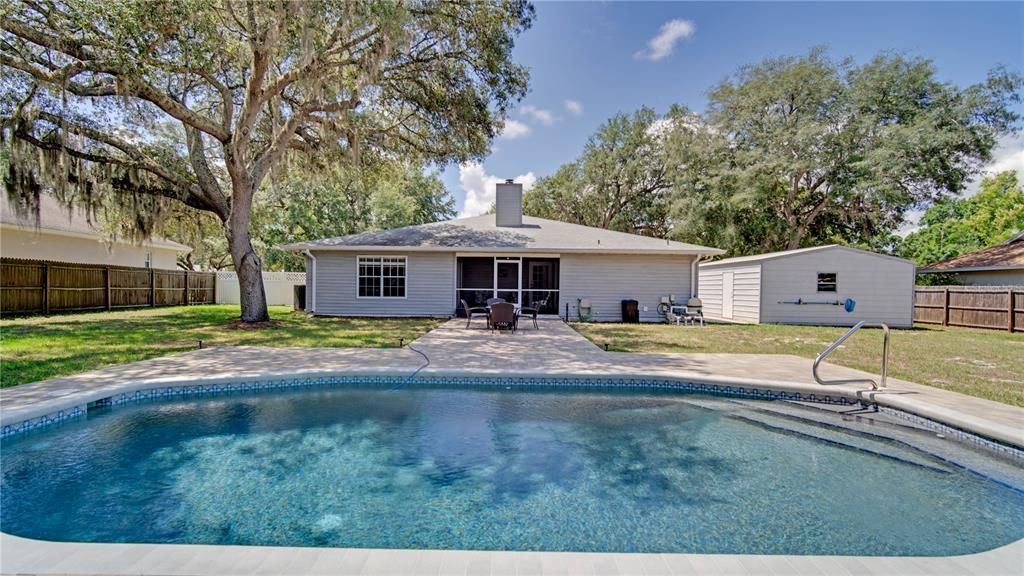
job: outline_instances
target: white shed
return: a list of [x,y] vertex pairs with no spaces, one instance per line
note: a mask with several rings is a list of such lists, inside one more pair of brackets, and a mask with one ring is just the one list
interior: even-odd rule
[[699,265],[698,296],[703,302],[705,315],[708,319],[740,323],[771,323],[825,325],[851,325],[862,320],[884,322],[894,327],[911,327],[913,320],[913,305],[916,265],[908,260],[838,245],[824,246],[712,261]]

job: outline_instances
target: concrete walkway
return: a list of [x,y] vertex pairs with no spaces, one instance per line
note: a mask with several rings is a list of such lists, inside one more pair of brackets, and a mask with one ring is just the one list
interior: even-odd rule
[[[466,330],[464,320],[452,320],[403,349],[328,349],[243,347],[206,349],[0,390],[0,425],[10,424],[126,392],[152,388],[241,380],[324,375],[469,375],[585,375],[593,377],[671,377],[691,382],[727,384],[769,390],[838,395],[904,410],[1019,447],[1024,447],[1024,409],[893,379],[885,391],[872,392],[867,384],[839,384],[822,387],[811,379],[811,360],[787,355],[679,354],[605,353],[559,320],[545,319],[537,330],[528,325],[514,334],[489,332],[479,323]],[[267,547],[57,543],[29,540],[0,533],[0,573],[73,574],[517,574],[1024,574],[1024,541],[977,555],[943,558],[902,558],[651,554],[617,554],[274,548]],[[828,379],[868,378],[871,374],[827,364],[822,373]]]

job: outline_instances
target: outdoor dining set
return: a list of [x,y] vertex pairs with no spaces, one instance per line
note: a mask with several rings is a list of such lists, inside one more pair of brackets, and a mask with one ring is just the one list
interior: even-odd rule
[[470,307],[465,300],[460,300],[462,306],[465,311],[467,320],[466,328],[470,327],[471,321],[474,316],[485,317],[488,330],[508,330],[514,333],[518,328],[519,319],[523,317],[531,318],[535,329],[539,327],[537,320],[539,311],[544,305],[544,301],[537,302],[531,307],[523,307],[518,304],[506,302],[503,298],[491,298],[486,301],[486,306]]

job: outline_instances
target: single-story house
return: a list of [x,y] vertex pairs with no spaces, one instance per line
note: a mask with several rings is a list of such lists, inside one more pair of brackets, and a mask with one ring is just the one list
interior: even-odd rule
[[7,258],[137,267],[150,267],[160,269],[176,269],[177,255],[192,250],[187,245],[156,237],[139,243],[111,240],[105,237],[80,209],[68,210],[50,195],[41,195],[38,216],[18,214],[7,201],[0,202],[0,255]]
[[915,281],[915,264],[909,260],[837,245],[829,245],[749,256],[729,258],[700,264],[698,293],[703,302],[705,317],[726,322],[826,325],[852,325],[861,320],[884,322],[894,327],[911,327],[913,320],[913,305]]
[[918,270],[918,274],[955,274],[957,279],[965,285],[1016,286],[1024,285],[1024,232],[1020,232],[1001,244],[928,265]]
[[523,305],[539,307],[541,313],[604,321],[622,320],[622,299],[638,301],[640,321],[664,321],[657,308],[662,298],[672,296],[684,302],[695,291],[697,259],[723,253],[718,249],[526,216],[522,215],[522,186],[509,180],[496,186],[496,213],[447,221],[291,244],[284,247],[306,256],[306,308],[315,314],[331,316],[450,316],[460,312],[463,299],[470,307],[484,305],[488,298],[497,297]]

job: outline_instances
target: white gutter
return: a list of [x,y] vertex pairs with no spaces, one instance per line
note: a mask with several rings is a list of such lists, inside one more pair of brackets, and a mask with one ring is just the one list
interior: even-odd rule
[[691,294],[690,298],[697,297],[697,285],[698,263],[701,260],[702,256],[701,254],[697,254],[695,259],[691,263]]
[[315,287],[316,283],[316,258],[309,249],[305,249],[304,254],[311,259],[312,263],[311,275],[311,284],[314,286],[307,287],[307,295],[310,301],[309,312],[314,313],[315,315],[316,307],[315,297],[316,291]]

